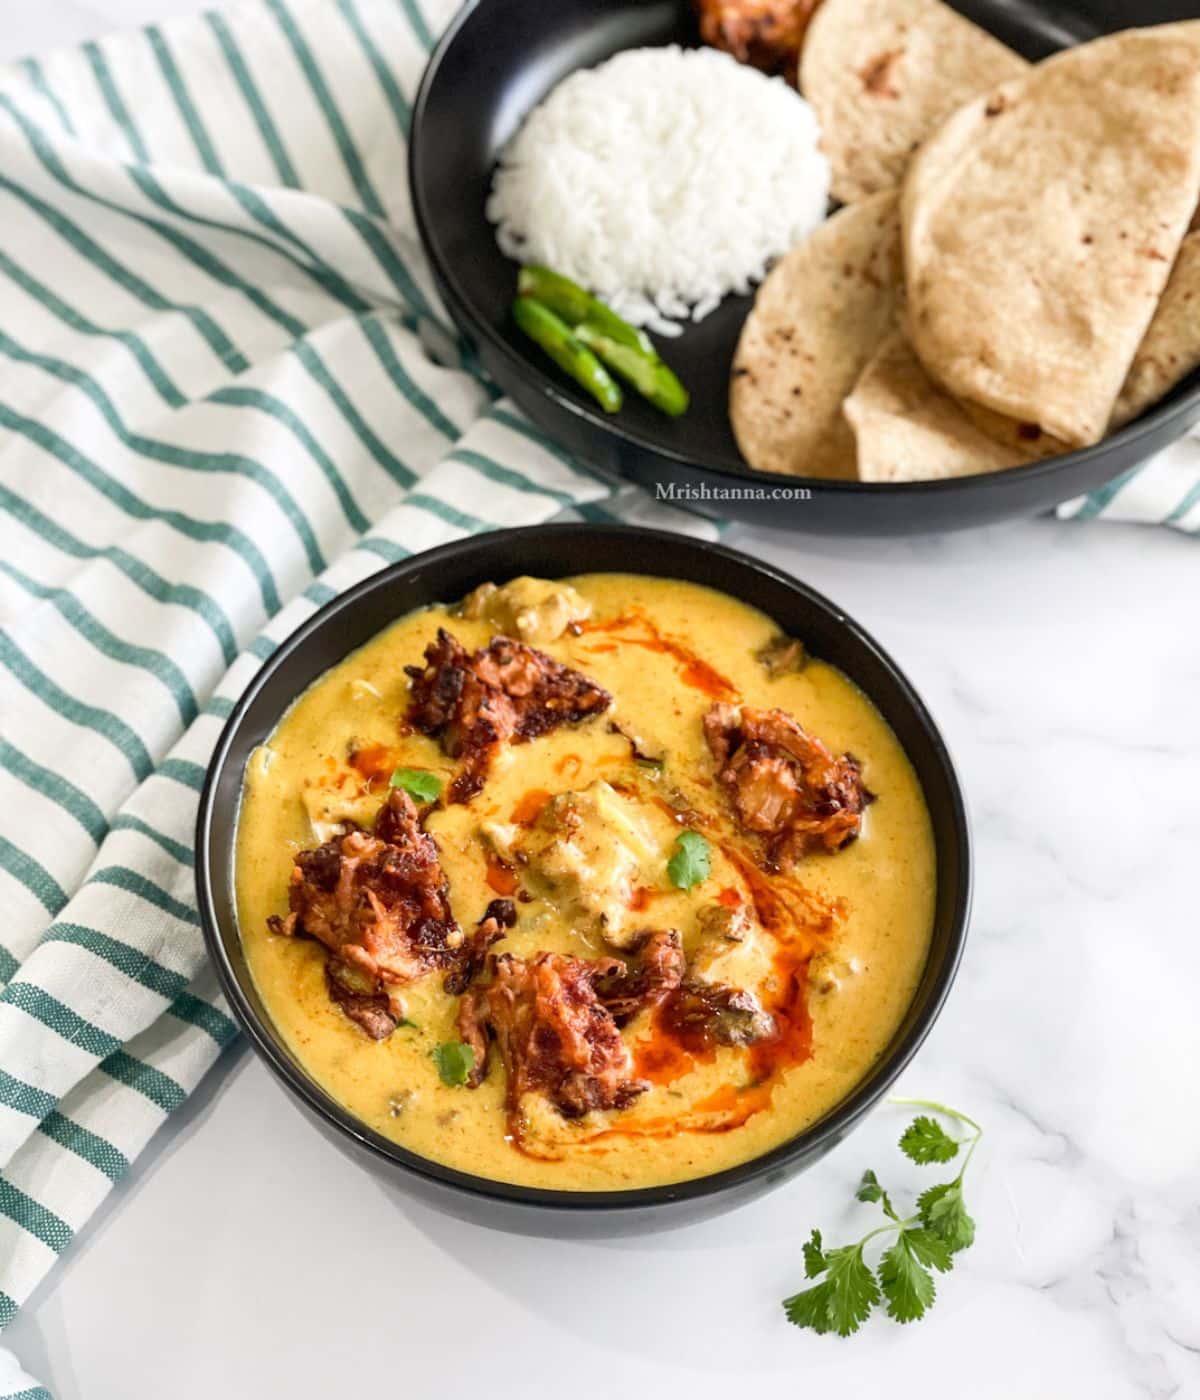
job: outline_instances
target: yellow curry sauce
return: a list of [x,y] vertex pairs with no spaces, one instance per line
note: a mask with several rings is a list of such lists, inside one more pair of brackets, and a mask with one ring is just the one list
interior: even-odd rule
[[[403,991],[405,1023],[385,1040],[371,1040],[330,999],[324,979],[325,948],[316,941],[269,932],[267,917],[285,912],[293,855],[325,838],[324,822],[351,818],[369,827],[397,765],[433,770],[448,783],[458,769],[434,739],[406,731],[407,675],[443,625],[470,650],[485,645],[498,628],[440,607],[409,614],[326,674],[297,701],[249,763],[236,841],[239,924],[253,976],[273,1020],[302,1066],[329,1094],[378,1132],[429,1158],[482,1177],[549,1188],[585,1190],[649,1186],[710,1174],[763,1154],[824,1115],[859,1082],[893,1035],[915,990],[927,954],[934,906],[935,864],[930,822],[917,780],[894,734],[866,697],[835,668],[818,661],[773,676],[758,655],[778,633],[766,615],[694,583],[606,573],[568,580],[593,610],[581,629],[534,645],[600,684],[615,698],[609,713],[503,750],[472,802],[433,808],[425,825],[438,843],[455,919],[469,932],[492,900],[526,885],[517,923],[496,950],[531,957],[541,949],[592,958],[610,954],[630,930],[678,928],[691,961],[722,982],[754,990],[777,1021],[777,1035],[755,1046],[690,1046],[665,1033],[651,1012],[638,1015],[623,1031],[638,1075],[652,1084],[630,1107],[567,1121],[546,1101],[528,1106],[525,1135],[515,1143],[505,1109],[505,1071],[496,1054],[478,1089],[442,1084],[431,1052],[457,1037],[456,1004],[436,971]],[[785,710],[837,753],[854,753],[877,800],[868,808],[861,838],[835,854],[814,853],[786,875],[765,873],[753,839],[738,831],[702,733],[702,717],[716,699]],[[553,880],[529,881],[507,856],[528,836],[551,797],[569,791],[622,834],[621,854],[636,861],[636,878],[609,866],[612,846],[597,842],[590,878],[565,893]],[[709,878],[685,891],[668,880],[667,862],[682,823],[704,830],[713,852]],[[707,910],[744,909],[756,932],[737,944],[711,938]],[[628,735],[641,754],[663,759],[661,768],[636,760]]]

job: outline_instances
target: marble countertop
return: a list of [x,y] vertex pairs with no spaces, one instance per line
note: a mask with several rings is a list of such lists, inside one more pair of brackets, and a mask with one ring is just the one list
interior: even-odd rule
[[[944,728],[967,790],[977,837],[977,890],[971,940],[950,1004],[898,1090],[958,1104],[987,1129],[969,1190],[980,1233],[924,1322],[907,1328],[876,1319],[852,1342],[801,1333],[784,1322],[778,1300],[803,1284],[800,1244],[814,1224],[834,1243],[859,1234],[853,1188],[868,1165],[901,1191],[924,1183],[893,1147],[904,1113],[884,1108],[816,1168],[753,1205],[702,1226],[624,1242],[565,1243],[492,1234],[420,1208],[359,1170],[313,1129],[244,1047],[227,1057],[126,1178],[3,1338],[60,1400],[201,1400],[215,1394],[316,1400],[366,1385],[420,1398],[438,1391],[596,1400],[619,1388],[713,1400],[738,1391],[987,1400],[1200,1396],[1200,1136],[1195,1068],[1200,1061],[1200,925],[1193,863],[1200,845],[1200,559],[1196,542],[1163,529],[1037,521],[958,536],[876,543],[817,540],[739,529],[729,542],[785,567],[845,605],[901,662]],[[0,58],[199,8],[196,0],[0,0]]]

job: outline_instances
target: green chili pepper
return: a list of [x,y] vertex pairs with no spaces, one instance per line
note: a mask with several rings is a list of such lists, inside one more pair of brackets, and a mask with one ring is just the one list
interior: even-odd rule
[[671,417],[678,417],[686,411],[690,402],[689,394],[672,370],[656,355],[648,357],[639,351],[614,341],[589,319],[575,329],[576,337],[610,367],[628,381],[645,399]]
[[623,400],[620,387],[593,353],[576,336],[568,324],[543,304],[526,295],[516,297],[511,311],[520,330],[541,347],[560,368],[593,396],[607,413],[615,413],[620,409]]
[[573,281],[545,267],[532,265],[520,268],[518,279],[518,294],[539,301],[572,327],[587,321],[611,340],[656,358],[656,353],[648,336],[628,323],[616,313]]

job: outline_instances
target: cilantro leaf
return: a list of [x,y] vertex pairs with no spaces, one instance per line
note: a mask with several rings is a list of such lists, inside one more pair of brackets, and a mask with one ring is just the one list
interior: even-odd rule
[[951,1253],[967,1248],[974,1242],[975,1224],[965,1207],[960,1180],[929,1187],[918,1199],[917,1207],[922,1223],[928,1231],[943,1241]]
[[452,1087],[465,1084],[475,1063],[475,1053],[474,1048],[460,1041],[449,1041],[439,1044],[431,1053],[437,1067],[440,1078],[445,1085]]
[[800,1328],[808,1328],[823,1335],[833,1330],[829,1318],[830,1285],[828,1281],[822,1282],[791,1296],[783,1301],[783,1307],[788,1321]]
[[934,1301],[936,1290],[933,1277],[918,1257],[906,1231],[902,1231],[892,1246],[882,1254],[879,1269],[879,1281],[889,1316],[899,1322],[905,1323],[921,1318]]
[[863,1246],[859,1244],[830,1251],[827,1255],[827,1278],[832,1290],[830,1312],[836,1331],[843,1336],[850,1335],[865,1321],[874,1305],[879,1301],[880,1293],[874,1275],[863,1260]]
[[389,787],[404,789],[416,802],[427,803],[435,801],[440,795],[444,785],[442,780],[432,771],[401,766],[395,769],[389,780]]
[[711,848],[707,839],[701,834],[693,830],[685,830],[677,836],[672,854],[667,864],[667,872],[673,884],[681,889],[687,890],[709,877],[711,866]]
[[951,1250],[944,1240],[926,1229],[918,1227],[910,1227],[905,1233],[909,1246],[922,1264],[935,1268],[940,1272],[949,1272],[953,1267],[953,1259]]
[[820,1231],[814,1228],[811,1233],[809,1240],[803,1245],[803,1252],[806,1278],[815,1278],[826,1269],[826,1261],[822,1246],[822,1237]]
[[826,1276],[820,1283],[785,1300],[784,1307],[788,1320],[800,1327],[807,1327],[821,1334],[832,1332],[844,1337],[857,1331],[880,1298],[879,1284],[863,1259],[862,1243],[831,1250],[825,1257]]
[[880,1184],[876,1175],[873,1170],[866,1170],[863,1175],[862,1180],[856,1194],[858,1201],[870,1203],[878,1202],[889,1217],[894,1220],[898,1218],[887,1193]]
[[922,1115],[915,1118],[902,1135],[899,1142],[900,1148],[910,1159],[919,1164],[942,1163],[950,1161],[958,1154],[959,1142],[950,1136],[936,1120],[926,1115]]
[[410,1028],[415,1030],[419,1030],[419,1024],[407,1017],[403,1017],[396,1023],[398,1028]]

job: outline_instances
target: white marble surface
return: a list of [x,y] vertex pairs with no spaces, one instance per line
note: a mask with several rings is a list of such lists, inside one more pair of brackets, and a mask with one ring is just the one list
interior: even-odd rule
[[[3,1339],[60,1400],[190,1400],[268,1395],[310,1400],[381,1385],[387,1393],[607,1397],[615,1388],[715,1400],[739,1392],[1003,1400],[1200,1396],[1200,925],[1196,868],[1200,839],[1200,544],[1163,530],[1040,521],[958,537],[877,544],[811,541],[745,530],[732,541],[787,567],[845,605],[901,660],[945,729],[968,791],[977,834],[978,884],[972,937],[952,1001],[900,1089],[953,1101],[988,1129],[970,1193],[981,1231],[924,1323],[906,1328],[878,1320],[850,1343],[803,1334],[785,1324],[777,1300],[803,1282],[799,1245],[813,1223],[847,1236],[865,1208],[848,1206],[860,1171],[869,1164],[904,1188],[919,1180],[891,1145],[904,1117],[885,1109],[815,1170],[755,1205],[710,1224],[634,1242],[569,1244],[492,1235],[424,1210],[360,1172],[312,1130],[247,1052],[233,1052],[135,1168]],[[0,57],[199,7],[194,0],[0,0]]]

